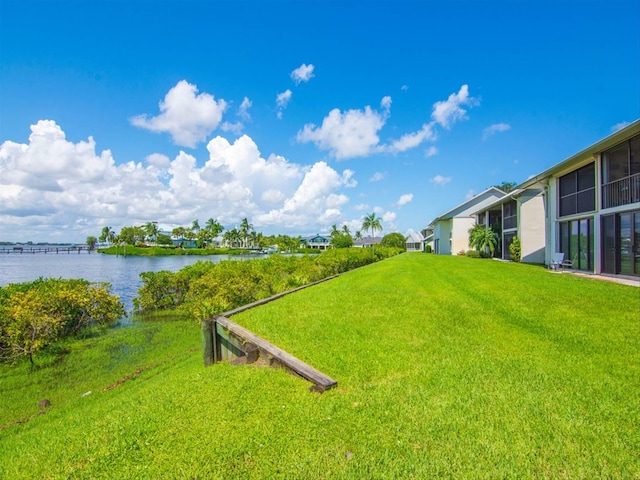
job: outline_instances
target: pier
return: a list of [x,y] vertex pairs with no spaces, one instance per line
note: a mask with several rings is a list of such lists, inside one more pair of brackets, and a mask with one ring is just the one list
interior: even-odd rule
[[22,245],[18,246],[8,246],[0,247],[0,254],[45,254],[49,253],[56,254],[64,253],[68,254],[75,253],[81,254],[82,252],[91,253],[91,250],[88,245],[77,245],[55,246],[41,246]]

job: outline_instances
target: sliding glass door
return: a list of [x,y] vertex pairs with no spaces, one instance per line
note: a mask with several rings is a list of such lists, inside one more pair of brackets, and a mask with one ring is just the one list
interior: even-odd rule
[[635,211],[611,215],[602,217],[602,272],[607,273],[630,275],[640,275],[640,211]]

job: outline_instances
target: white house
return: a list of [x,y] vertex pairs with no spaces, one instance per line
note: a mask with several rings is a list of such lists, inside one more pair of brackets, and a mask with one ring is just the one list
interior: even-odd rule
[[423,235],[419,232],[410,232],[406,239],[406,252],[420,252],[424,251],[424,243],[425,239]]
[[479,210],[491,204],[505,196],[503,191],[495,187],[491,187],[486,190],[471,198],[434,219],[427,228],[433,230],[433,249],[435,254],[455,254],[469,249],[469,235],[468,231],[476,224],[476,218],[475,213]]
[[306,248],[325,250],[331,248],[331,239],[330,235],[323,235],[318,234],[311,236],[302,238],[300,241],[300,248]]

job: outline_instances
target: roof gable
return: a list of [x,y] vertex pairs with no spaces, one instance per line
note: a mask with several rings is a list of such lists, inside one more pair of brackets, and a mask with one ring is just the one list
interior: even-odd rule
[[452,209],[437,217],[430,223],[432,225],[441,220],[447,220],[456,217],[468,217],[481,208],[492,203],[506,195],[503,191],[495,187],[491,187],[460,204]]

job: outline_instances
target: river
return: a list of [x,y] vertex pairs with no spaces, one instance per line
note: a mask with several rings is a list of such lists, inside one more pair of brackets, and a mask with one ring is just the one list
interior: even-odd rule
[[262,255],[242,256],[217,255],[203,256],[155,256],[151,257],[133,256],[118,256],[84,252],[80,253],[42,253],[28,254],[10,253],[0,254],[0,285],[33,281],[39,278],[81,278],[94,282],[109,282],[112,286],[111,292],[120,296],[128,313],[134,308],[132,302],[142,284],[139,274],[148,271],[159,271],[164,270],[177,271],[186,266],[202,261],[218,262],[229,259],[239,259],[260,258]]

